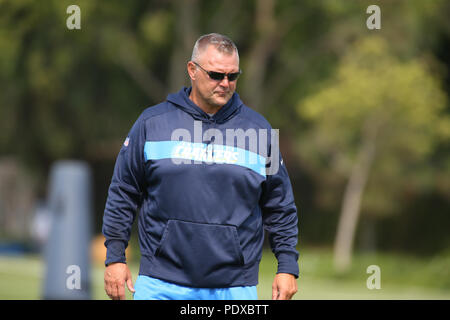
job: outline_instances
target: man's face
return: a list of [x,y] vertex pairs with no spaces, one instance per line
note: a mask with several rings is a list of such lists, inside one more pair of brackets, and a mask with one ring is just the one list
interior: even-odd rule
[[[226,104],[232,96],[236,89],[237,80],[233,81],[229,81],[227,76],[222,80],[212,80],[206,72],[192,62],[189,62],[188,66],[188,70],[192,80],[192,84],[193,88],[200,99],[211,107],[215,109]],[[223,73],[234,73],[239,72],[239,60],[235,51],[231,54],[218,52],[214,46],[209,45],[200,55],[199,60],[196,62],[207,71],[211,71]]]

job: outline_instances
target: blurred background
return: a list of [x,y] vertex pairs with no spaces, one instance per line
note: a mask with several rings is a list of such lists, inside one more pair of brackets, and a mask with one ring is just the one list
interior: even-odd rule
[[[445,0],[348,1],[344,0],[270,0],[224,1],[194,0],[150,1],[0,0],[0,299],[40,299],[48,297],[45,292],[51,266],[61,249],[73,253],[64,246],[64,232],[60,231],[60,240],[54,230],[67,212],[59,205],[52,205],[52,171],[55,165],[69,159],[75,164],[82,164],[88,187],[76,189],[80,192],[89,190],[87,219],[75,219],[87,235],[88,267],[79,270],[88,280],[80,285],[90,299],[108,299],[103,290],[104,250],[101,229],[104,206],[116,156],[131,126],[144,109],[165,99],[168,94],[189,85],[186,68],[195,40],[202,34],[216,32],[228,35],[238,45],[242,73],[237,91],[248,106],[263,114],[280,133],[281,150],[289,172],[299,211],[300,280],[296,299],[450,299],[450,22],[450,2]],[[258,291],[260,299],[270,299],[276,261],[266,244],[262,262]],[[138,274],[139,252],[135,227],[127,253],[134,280]],[[369,289],[367,268],[372,265],[380,267],[380,289]],[[68,7],[74,4],[80,8],[80,29],[69,29],[66,23],[75,21]],[[369,29],[375,11],[366,12],[370,4],[380,7],[380,29]],[[67,277],[75,274],[64,269]]]

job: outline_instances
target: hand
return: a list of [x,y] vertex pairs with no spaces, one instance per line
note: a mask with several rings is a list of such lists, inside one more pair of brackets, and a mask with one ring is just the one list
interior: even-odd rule
[[111,299],[116,300],[125,300],[125,282],[129,291],[133,293],[136,291],[133,286],[131,273],[128,267],[125,263],[112,263],[106,267],[104,275],[104,287],[107,294]]
[[290,300],[294,294],[298,291],[296,279],[294,275],[285,273],[277,273],[272,285],[272,300]]

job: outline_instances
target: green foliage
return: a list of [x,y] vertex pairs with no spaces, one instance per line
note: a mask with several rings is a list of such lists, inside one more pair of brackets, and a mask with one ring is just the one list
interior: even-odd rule
[[[300,116],[313,124],[311,130],[300,143],[304,156],[318,170],[326,169],[339,174],[344,178],[348,176],[357,151],[361,145],[361,140],[368,128],[376,131],[376,162],[365,201],[365,209],[375,213],[383,213],[391,211],[396,208],[394,199],[405,186],[411,183],[423,184],[429,182],[421,177],[421,173],[429,173],[428,161],[430,155],[440,143],[449,142],[450,119],[444,112],[447,101],[439,82],[429,71],[420,59],[401,61],[390,52],[388,43],[380,37],[367,37],[355,43],[347,52],[336,71],[336,75],[314,94],[299,103],[297,110]],[[404,175],[414,166],[415,175],[409,177]]]
[[[66,27],[67,14],[66,9],[71,1],[46,1],[45,4],[25,1],[3,1],[0,16],[1,33],[0,42],[0,83],[5,92],[0,97],[0,126],[2,130],[0,141],[0,153],[15,153],[23,158],[38,171],[43,171],[47,164],[57,159],[71,157],[92,160],[103,158],[101,145],[110,145],[111,151],[106,150],[107,158],[112,158],[117,151],[132,122],[148,102],[143,99],[144,95],[115,67],[113,62],[104,58],[112,48],[105,48],[99,40],[106,25],[102,19],[102,15],[109,11],[108,21],[123,24],[132,8],[114,5],[104,6],[88,1],[76,2],[82,9],[82,31],[69,31]],[[97,23],[103,27],[96,29]]]
[[[318,238],[332,239],[329,212],[335,213],[340,204],[341,191],[360,143],[365,123],[376,123],[380,127],[377,142],[377,157],[364,199],[364,212],[378,214],[411,209],[403,203],[423,203],[423,193],[439,193],[444,198],[450,194],[448,150],[449,125],[447,100],[450,78],[446,73],[449,65],[447,43],[450,38],[449,1],[398,0],[381,2],[382,30],[370,31],[365,27],[366,9],[374,1],[316,0],[258,1],[181,1],[61,0],[0,0],[0,155],[14,155],[28,164],[38,176],[44,178],[51,162],[63,158],[79,158],[97,166],[95,172],[102,172],[96,187],[97,216],[101,216],[105,193],[110,179],[102,170],[112,166],[122,142],[133,122],[144,108],[160,102],[172,90],[188,80],[184,68],[194,41],[199,35],[210,32],[229,34],[239,47],[243,74],[238,83],[238,91],[246,104],[264,114],[274,128],[280,128],[284,156],[291,174],[301,213],[310,214],[309,221],[318,226],[327,225],[325,234],[320,226]],[[66,7],[75,3],[81,7],[81,30],[68,30]],[[313,229],[308,221],[300,230],[306,235]],[[448,202],[439,206],[433,205],[430,211],[448,209]],[[446,81],[445,93],[440,87],[441,77]],[[45,179],[41,180],[41,189],[45,189]]]

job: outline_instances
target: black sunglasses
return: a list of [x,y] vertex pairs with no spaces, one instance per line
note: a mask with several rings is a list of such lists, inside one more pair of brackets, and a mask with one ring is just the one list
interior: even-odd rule
[[208,71],[206,70],[196,62],[192,61],[195,65],[201,68],[204,72],[208,74],[208,75],[212,80],[221,81],[225,78],[225,75],[227,77],[228,81],[233,81],[237,80],[237,79],[242,72],[242,70],[239,70],[239,72],[233,73],[223,73],[212,71]]

